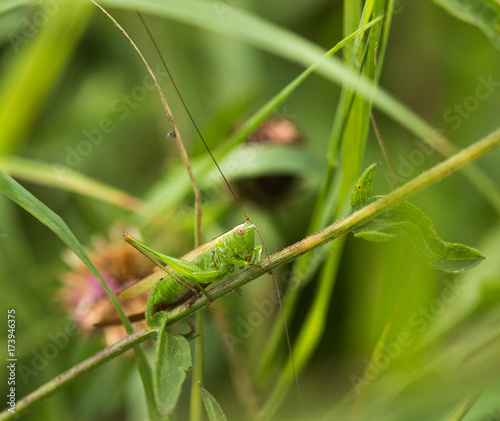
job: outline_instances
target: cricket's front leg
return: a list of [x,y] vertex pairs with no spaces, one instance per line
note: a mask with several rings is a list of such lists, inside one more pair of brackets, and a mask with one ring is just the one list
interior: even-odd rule
[[263,249],[261,245],[260,245],[254,248],[252,256],[252,262],[261,262]]
[[157,281],[150,291],[147,300],[145,314],[145,318],[148,326],[150,326],[150,327],[154,325],[153,317],[155,310],[155,298],[158,290],[159,284]]
[[249,261],[244,260],[240,259],[233,259],[232,263],[236,266],[245,267],[255,267],[265,271],[269,274],[272,274],[272,271],[267,269],[260,263],[262,258],[262,250],[263,252],[262,246],[256,246],[253,251],[251,260]]

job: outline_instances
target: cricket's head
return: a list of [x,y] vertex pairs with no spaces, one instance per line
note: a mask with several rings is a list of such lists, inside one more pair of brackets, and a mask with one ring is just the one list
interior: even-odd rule
[[255,226],[251,222],[247,221],[237,226],[233,230],[233,239],[235,248],[237,252],[243,259],[248,260],[252,258],[254,247],[254,240]]

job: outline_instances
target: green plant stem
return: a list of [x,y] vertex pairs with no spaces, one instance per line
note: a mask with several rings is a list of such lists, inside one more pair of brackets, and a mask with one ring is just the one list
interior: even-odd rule
[[[365,207],[338,221],[310,236],[270,256],[270,266],[276,268],[292,261],[301,255],[344,235],[391,208],[470,163],[487,154],[500,146],[500,129],[439,164],[387,195]],[[269,268],[269,263],[266,259],[262,264],[262,269],[254,267],[246,269],[227,280],[219,283],[209,290],[210,297],[212,301],[216,299],[262,275]],[[183,304],[167,313],[167,325],[172,324],[206,305],[207,301],[206,297],[202,294],[187,306]]]
[[203,403],[202,403],[200,383],[203,384],[204,350],[204,311],[201,310],[196,313],[196,325],[199,335],[195,340],[195,351],[193,361],[192,381],[191,385],[190,406],[190,421],[199,421],[203,420]]
[[29,406],[46,398],[57,391],[64,386],[90,371],[100,366],[106,362],[123,353],[157,333],[155,330],[149,330],[146,328],[140,328],[130,335],[97,353],[63,373],[59,375],[16,403],[16,411],[14,414],[6,410],[0,413],[0,421],[7,420],[24,412]]
[[[345,234],[392,207],[460,169],[467,164],[485,155],[500,146],[500,129],[486,137],[422,174],[393,192],[310,236],[270,256],[269,261],[263,261],[262,268],[253,267],[244,270],[227,280],[217,284],[209,290],[211,302],[237,288],[264,274],[270,263],[273,268],[279,267],[316,248]],[[52,380],[18,402],[16,414],[5,411],[0,414],[0,421],[7,419],[26,409],[32,404],[46,397],[79,376],[133,347],[158,332],[154,330],[140,329],[113,345],[98,353]],[[168,326],[208,304],[205,294],[201,294],[189,304],[182,304],[168,312],[166,316],[166,325]]]
[[478,399],[481,395],[481,392],[472,392],[463,399],[453,413],[446,421],[460,421],[464,420],[467,415]]

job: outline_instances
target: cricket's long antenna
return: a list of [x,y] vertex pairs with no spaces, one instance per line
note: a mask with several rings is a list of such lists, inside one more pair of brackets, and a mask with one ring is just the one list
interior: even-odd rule
[[195,221],[196,243],[197,246],[201,244],[201,205],[202,205],[200,193],[193,173],[190,165],[188,156],[183,144],[182,140],[167,102],[164,94],[154,74],[142,53],[134,42],[122,26],[101,6],[93,0],[90,0],[101,12],[105,14],[122,33],[127,39],[142,61],[146,68],[154,83],[161,98],[166,115],[172,130],[172,135],[175,139],[179,152],[188,172],[192,184],[195,197]]
[[[230,184],[221,169],[206,142],[179,90],[164,59],[162,54],[156,42],[144,20],[140,12],[137,9],[137,13],[155,48],[159,56],[173,86],[188,116],[211,158],[218,170],[243,214],[244,214],[246,221],[250,221],[239,200]],[[282,302],[275,273],[272,267],[272,265],[267,248],[261,235],[256,226],[255,229],[260,239],[267,257],[269,267],[269,271],[273,279],[275,288],[277,292],[278,301],[283,324],[285,332],[286,341],[290,356],[294,380],[301,405],[302,405],[302,397],[298,381],[291,342],[288,331],[286,320],[284,314]]]
[[286,320],[284,313],[281,297],[278,286],[275,272],[270,259],[270,256],[264,241],[257,227],[255,225],[255,229],[260,239],[265,253],[267,257],[269,268],[270,273],[273,279],[274,284],[277,294],[278,301],[283,325],[288,349],[291,361],[292,369],[294,380],[296,387],[299,400],[301,407],[303,406],[302,396],[296,370],[292,346],[288,331]]
[[158,46],[144,20],[140,12],[137,9],[137,13],[153,44],[156,50],[174,88],[188,116],[204,145],[212,160],[216,166],[224,181],[245,217],[246,221],[250,221],[248,216],[244,210],[232,187],[226,178],[214,157],[205,140],[189,109],[182,96],[173,78],[169,68],[166,63],[162,55]]

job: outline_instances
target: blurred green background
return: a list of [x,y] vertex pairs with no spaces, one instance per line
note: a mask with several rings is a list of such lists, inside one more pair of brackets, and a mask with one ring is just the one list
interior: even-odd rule
[[[81,242],[90,248],[96,235],[119,243],[124,228],[139,227],[146,242],[170,255],[181,256],[193,245],[192,194],[185,198],[175,193],[176,180],[187,181],[174,143],[156,91],[144,87],[145,68],[121,33],[96,8],[80,3],[60,8],[54,16],[42,21],[43,10],[28,1],[23,6],[10,8],[0,15],[0,96],[3,120],[0,167],[12,173],[12,155],[49,164],[33,176],[36,181],[17,178],[24,186],[65,220]],[[298,415],[293,390],[276,419],[345,419],[354,389],[384,328],[392,322],[387,342],[394,344],[407,332],[410,341],[373,380],[356,417],[360,419],[447,419],[462,398],[473,392],[484,391],[466,419],[498,419],[500,405],[498,400],[500,359],[498,295],[500,235],[498,212],[462,174],[455,174],[412,199],[432,220],[441,239],[476,246],[489,259],[466,274],[455,276],[441,274],[423,265],[406,237],[387,243],[370,243],[348,236],[321,342],[300,378],[306,415]],[[500,54],[479,30],[460,21],[430,1],[401,1],[394,16],[380,85],[432,125],[442,130],[457,147],[465,147],[498,127],[500,103]],[[222,140],[303,70],[300,66],[226,36],[155,16],[143,15],[194,118],[214,152]],[[5,197],[0,195],[0,299],[3,315],[8,308],[16,308],[17,352],[20,364],[31,368],[36,354],[67,328],[70,318],[60,299],[61,273],[69,269],[61,257],[65,247],[55,235]],[[302,179],[282,201],[273,207],[244,200],[245,209],[262,232],[271,253],[304,237],[326,165],[325,155],[340,88],[317,75],[310,76],[275,114],[295,123],[304,137]],[[144,397],[132,357],[124,355],[91,373],[34,408],[22,419],[143,419]],[[342,39],[343,5],[340,1],[247,1],[213,3],[227,17],[235,5],[328,49]],[[63,174],[62,165],[156,205],[160,197],[164,207],[154,221],[117,206],[60,188],[41,185],[42,173]],[[443,159],[437,152],[414,153],[423,150],[414,135],[374,109],[374,115],[392,163],[403,183]],[[26,382],[18,381],[18,398],[23,396],[105,346],[100,332],[79,332]],[[208,311],[205,384],[231,420],[242,410],[230,381],[222,342]],[[204,191],[204,238],[210,239],[243,220],[240,212],[222,186]],[[160,69],[161,81],[190,157],[206,157],[206,153],[171,86]],[[272,294],[272,280],[263,278],[245,287],[241,297],[232,293],[219,304],[233,311],[234,321],[252,311],[254,302]],[[156,71],[160,62],[136,13],[110,9],[114,17],[123,25]],[[370,130],[363,167],[375,161],[383,161],[375,177],[375,194],[385,194],[393,188],[377,139]],[[269,317],[245,343],[242,350],[251,370],[256,366],[272,321]],[[314,293],[313,281],[303,293],[289,331],[293,338]],[[480,161],[481,168],[498,184],[500,169],[498,151]],[[488,95],[475,101],[477,89],[486,80],[494,80]],[[177,419],[185,419],[188,393],[182,396]],[[89,132],[97,143],[88,151],[81,146]],[[457,284],[448,303],[439,297]],[[425,155],[425,161],[408,166],[410,161]],[[458,112],[456,106],[468,107],[467,116]],[[6,349],[6,339],[2,336],[0,349]],[[3,397],[6,382],[0,382]]]

